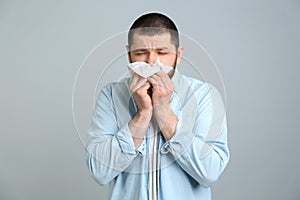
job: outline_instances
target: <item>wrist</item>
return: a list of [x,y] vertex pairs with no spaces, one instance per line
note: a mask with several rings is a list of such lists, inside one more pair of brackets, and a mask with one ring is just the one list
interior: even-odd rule
[[178,122],[178,118],[177,117],[172,111],[170,108],[170,106],[154,106],[154,112],[153,110],[154,116],[163,135],[166,141],[171,139],[175,133],[176,127]]
[[150,117],[151,118],[153,110],[152,108],[147,108],[149,109],[138,109],[136,116],[137,115],[145,117]]
[[136,125],[134,126],[143,127],[147,127],[149,125],[152,115],[152,109],[144,109],[142,110],[138,110],[138,111],[132,119],[132,122]]
[[166,141],[170,140],[173,136],[175,134],[177,123],[178,125],[178,119],[176,115],[174,113],[170,112],[167,116],[167,120],[165,122],[161,127],[161,131]]
[[157,105],[153,105],[153,114],[156,116],[166,117],[171,114],[172,114],[172,112],[169,105],[165,105],[155,104]]

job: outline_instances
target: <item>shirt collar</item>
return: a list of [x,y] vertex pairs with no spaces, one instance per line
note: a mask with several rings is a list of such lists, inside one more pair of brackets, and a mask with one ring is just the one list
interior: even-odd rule
[[178,71],[177,68],[176,68],[174,73],[171,79],[174,85],[174,92],[177,93],[178,93],[179,90],[180,92],[180,84],[182,76]]

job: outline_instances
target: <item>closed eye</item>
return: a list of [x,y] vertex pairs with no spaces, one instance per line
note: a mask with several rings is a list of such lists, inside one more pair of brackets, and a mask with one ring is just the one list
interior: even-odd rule
[[138,50],[133,51],[133,54],[139,56],[139,55],[143,55],[147,54],[147,50],[142,49],[138,49]]
[[147,53],[148,52],[134,52],[135,55],[143,55]]
[[159,55],[167,55],[169,53],[167,52],[158,52]]

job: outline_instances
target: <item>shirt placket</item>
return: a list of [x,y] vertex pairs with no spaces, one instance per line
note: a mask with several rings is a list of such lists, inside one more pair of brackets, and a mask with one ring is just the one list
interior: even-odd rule
[[158,199],[159,175],[159,171],[158,167],[159,165],[158,143],[159,144],[158,138],[159,140],[158,133],[158,127],[154,120],[151,120],[150,126],[149,129],[150,134],[149,151],[149,164],[150,168],[149,173],[149,199],[152,200],[156,200]]

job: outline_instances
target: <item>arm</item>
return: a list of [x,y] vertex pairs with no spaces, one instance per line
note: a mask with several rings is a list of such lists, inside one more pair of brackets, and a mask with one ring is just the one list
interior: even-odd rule
[[88,138],[86,150],[87,150],[86,157],[88,166],[91,174],[98,183],[102,185],[108,183],[125,170],[132,162],[139,152],[135,147],[129,127],[126,125],[123,127],[118,127],[113,104],[111,99],[112,85],[107,85],[101,92],[97,100],[90,128],[88,131]]
[[[183,79],[180,79],[181,83],[175,94],[176,95],[177,105],[181,105],[180,111],[176,112],[170,111],[170,100],[174,85],[166,74],[161,71],[148,78],[149,82],[153,85],[153,92],[152,96],[153,106],[153,111],[155,118],[166,141],[161,150],[161,154],[171,153],[181,168],[201,185],[208,187],[218,179],[227,164],[229,157],[229,151],[227,145],[227,128],[226,123],[225,110],[222,99],[218,91],[213,86],[206,84],[194,83],[193,86]],[[178,113],[176,117],[174,113]]]
[[229,157],[229,151],[227,145],[227,130],[225,112],[222,99],[217,90],[213,87],[207,87],[206,86],[195,91],[192,97],[185,103],[181,109],[181,116],[178,117],[179,119],[174,136],[163,145],[162,153],[171,153],[175,158],[180,167],[195,180],[200,184],[206,187],[211,186],[219,177],[227,164]]
[[144,145],[141,145],[152,115],[152,107],[151,100],[146,90],[151,86],[147,81],[147,80],[136,75],[134,75],[130,84],[130,90],[138,106],[138,110],[134,117],[123,127],[118,127],[117,119],[115,115],[115,105],[113,105],[112,96],[112,85],[105,87],[100,93],[92,119],[92,123],[89,131],[87,147],[87,162],[92,176],[101,184],[106,184],[112,180],[121,173],[132,163],[136,156],[142,153]]
[[129,123],[129,127],[132,134],[133,140],[136,147],[139,147],[143,141],[146,132],[152,116],[152,102],[151,98],[148,94],[148,90],[151,86],[149,82],[148,82],[146,78],[141,77],[134,73],[134,74],[130,83],[129,88],[132,95],[137,105],[137,112],[133,118]]
[[168,75],[161,70],[157,73],[148,78],[149,81],[153,86],[152,100],[153,106],[153,113],[157,123],[166,141],[167,140],[168,140],[174,135],[176,127],[178,120],[176,116],[172,111],[170,107],[170,101],[174,88],[174,86],[171,80]]

